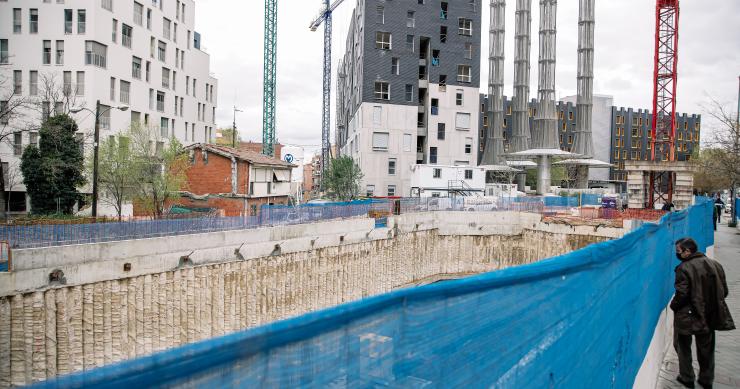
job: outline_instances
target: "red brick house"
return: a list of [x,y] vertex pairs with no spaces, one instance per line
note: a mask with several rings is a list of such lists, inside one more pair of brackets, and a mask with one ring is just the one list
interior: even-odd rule
[[279,159],[266,156],[256,152],[236,149],[222,145],[197,143],[184,148],[190,155],[191,165],[187,171],[188,191],[182,193],[178,203],[186,207],[219,209],[224,216],[256,215],[263,204],[288,204],[291,193],[291,170],[295,166]]

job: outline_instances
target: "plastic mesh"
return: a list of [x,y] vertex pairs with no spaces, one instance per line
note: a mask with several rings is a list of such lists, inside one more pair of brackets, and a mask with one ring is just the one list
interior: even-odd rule
[[703,250],[713,243],[711,203],[703,199],[687,211],[669,213],[658,224],[646,223],[621,239],[595,244],[569,254],[531,264],[452,281],[396,291],[203,342],[196,343],[154,355],[42,383],[37,387],[181,387],[381,387],[404,388],[493,387],[522,388],[631,387],[649,344],[658,319],[673,293],[674,241],[683,236],[693,236]]

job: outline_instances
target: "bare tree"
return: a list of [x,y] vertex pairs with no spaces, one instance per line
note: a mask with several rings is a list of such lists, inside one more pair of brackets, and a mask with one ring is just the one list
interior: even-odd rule
[[22,174],[17,163],[9,164],[8,168],[3,170],[4,175],[3,179],[4,183],[4,191],[7,191],[8,193],[6,200],[6,218],[10,211],[10,208],[12,192],[15,187],[23,182]]
[[[21,134],[30,130],[22,120],[27,113],[27,108],[32,105],[31,99],[16,92],[16,88],[11,79],[3,73],[0,76],[0,144],[5,143],[11,148],[15,147],[15,134]],[[9,172],[5,172],[3,168],[2,160],[0,157],[0,183],[4,189],[9,187],[5,179],[9,177]],[[5,190],[0,192],[0,199],[9,205],[9,201],[5,195]]]

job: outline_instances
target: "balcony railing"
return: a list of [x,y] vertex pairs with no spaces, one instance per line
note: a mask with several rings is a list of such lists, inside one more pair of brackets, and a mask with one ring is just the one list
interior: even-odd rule
[[71,21],[65,21],[65,31],[64,29],[65,34],[71,34],[73,29],[73,22]]
[[92,53],[88,51],[85,55],[86,64],[91,64],[99,67],[106,68],[106,57],[99,54]]

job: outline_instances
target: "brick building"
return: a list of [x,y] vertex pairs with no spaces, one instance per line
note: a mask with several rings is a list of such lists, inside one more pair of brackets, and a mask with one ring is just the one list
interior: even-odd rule
[[262,204],[288,204],[291,193],[290,185],[292,164],[254,152],[219,145],[197,143],[186,148],[190,154],[191,167],[187,170],[188,191],[183,193],[179,203],[186,207],[209,208],[219,209],[224,216],[256,215]]

